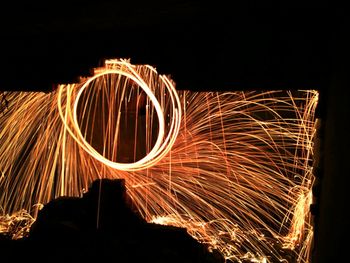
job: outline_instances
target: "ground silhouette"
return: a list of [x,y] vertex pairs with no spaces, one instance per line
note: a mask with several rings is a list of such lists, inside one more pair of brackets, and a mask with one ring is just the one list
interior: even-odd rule
[[163,262],[204,263],[225,262],[218,252],[209,252],[206,246],[199,243],[188,234],[185,229],[148,223],[132,209],[133,204],[126,194],[124,180],[110,180],[104,179],[95,181],[89,190],[82,198],[62,197],[49,202],[39,213],[38,218],[32,226],[28,237],[18,240],[9,240],[3,237],[0,241],[3,258],[8,257],[11,261],[58,262],[89,262],[93,261],[100,262],[152,262],[159,263]]

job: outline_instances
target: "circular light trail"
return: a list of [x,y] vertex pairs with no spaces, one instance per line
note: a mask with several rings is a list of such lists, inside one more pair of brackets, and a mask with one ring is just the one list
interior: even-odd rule
[[[124,61],[114,61],[113,66],[124,66],[123,70],[119,69],[109,69],[96,74],[83,83],[81,87],[66,88],[64,84],[59,87],[58,106],[60,116],[67,130],[81,147],[93,157],[102,163],[112,168],[125,171],[135,171],[149,168],[155,164],[169,152],[175,141],[179,131],[181,122],[181,105],[179,97],[174,86],[166,76],[160,76],[161,79],[170,95],[172,110],[172,115],[169,132],[166,136],[165,131],[165,127],[164,114],[160,104],[154,94],[154,92],[145,82],[140,74],[134,70],[132,66]],[[85,89],[89,88],[90,84],[97,79],[110,74],[122,75],[134,81],[147,94],[154,106],[156,111],[159,125],[158,132],[158,136],[155,144],[150,152],[144,157],[136,162],[128,163],[122,163],[111,161],[102,155],[88,143],[82,134],[78,122],[77,111],[79,100]],[[67,97],[66,113],[63,112],[62,106],[62,94],[66,89]],[[79,88],[77,94],[74,96],[71,95],[75,88]],[[70,121],[66,120],[70,117]]]

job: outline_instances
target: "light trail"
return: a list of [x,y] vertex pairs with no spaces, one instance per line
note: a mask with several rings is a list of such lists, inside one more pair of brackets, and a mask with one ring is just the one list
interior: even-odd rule
[[[95,70],[95,75],[76,84],[60,85],[57,90],[49,94],[28,92],[3,92],[7,104],[1,105],[0,122],[0,207],[3,214],[0,218],[0,231],[9,232],[11,222],[21,210],[22,220],[28,220],[27,227],[36,217],[40,204],[45,204],[59,196],[81,196],[94,180],[101,178],[125,178],[128,193],[141,214],[148,222],[185,227],[189,234],[212,249],[218,249],[228,261],[247,262],[309,262],[313,230],[309,210],[312,199],[311,189],[313,184],[312,162],[315,127],[314,113],[319,94],[314,90],[302,91],[193,92],[175,90],[174,84],[167,76],[158,75],[155,69],[149,66],[132,65],[126,60],[108,60],[103,67]],[[14,238],[23,236],[24,230],[20,228]]]

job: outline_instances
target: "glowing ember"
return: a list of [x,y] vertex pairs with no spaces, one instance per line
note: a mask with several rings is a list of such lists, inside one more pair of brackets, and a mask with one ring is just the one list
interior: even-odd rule
[[109,60],[103,68],[96,69],[94,78],[82,79],[79,84],[60,85],[57,91],[47,94],[43,93],[5,92],[7,105],[1,105],[0,130],[0,206],[3,212],[0,231],[7,232],[11,220],[16,220],[18,211],[27,211],[32,218],[37,216],[38,204],[44,204],[59,196],[80,196],[96,178],[125,178],[128,193],[145,219],[150,222],[185,227],[191,235],[199,241],[219,250],[227,259],[260,262],[287,261],[286,257],[293,257],[294,262],[308,262],[312,238],[312,230],[309,206],[311,202],[313,141],[315,130],[314,112],[318,98],[317,91],[223,92],[202,92],[176,91],[173,82],[166,77],[158,75],[155,69],[149,66],[135,66],[124,60]]

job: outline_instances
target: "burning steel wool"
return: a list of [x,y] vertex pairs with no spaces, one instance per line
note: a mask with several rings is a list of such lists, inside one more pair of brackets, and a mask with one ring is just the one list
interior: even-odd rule
[[[214,249],[218,249],[228,261],[275,262],[309,262],[313,232],[309,207],[312,201],[311,190],[314,178],[312,173],[313,139],[315,132],[315,120],[314,113],[318,98],[318,92],[313,90],[289,91],[203,92],[177,91],[169,78],[158,74],[153,67],[145,65],[133,65],[127,60],[107,60],[104,67],[96,69],[94,77],[81,79],[79,83],[59,86],[57,90],[50,93],[32,92],[5,92],[1,94],[7,101],[1,104],[0,129],[0,231],[13,233],[14,239],[24,235],[24,228],[34,221],[41,206],[60,196],[81,196],[94,180],[102,178],[125,178],[127,191],[142,216],[149,222],[184,227],[196,239]],[[19,215],[22,220],[29,219],[16,230],[14,222]]]

